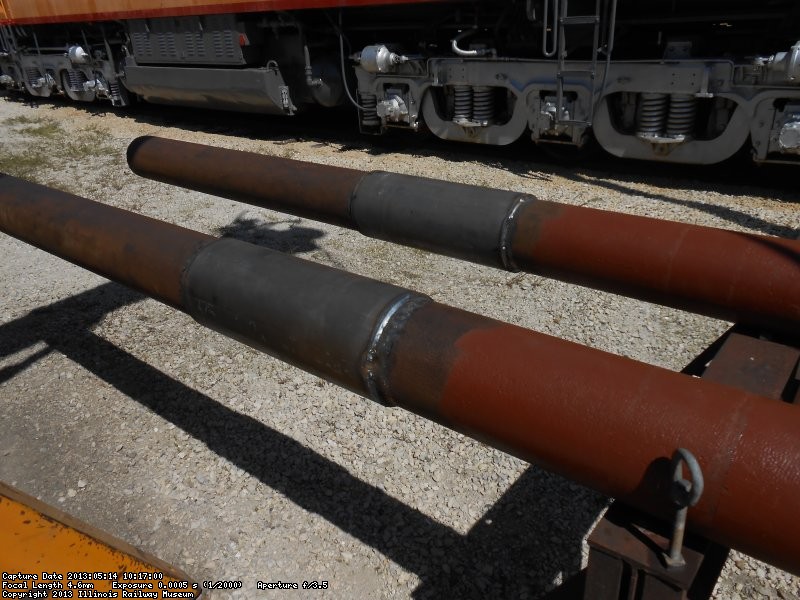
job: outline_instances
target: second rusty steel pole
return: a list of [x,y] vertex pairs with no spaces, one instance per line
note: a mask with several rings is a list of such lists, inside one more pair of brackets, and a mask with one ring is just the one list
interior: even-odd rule
[[690,527],[717,541],[800,575],[800,522],[796,510],[800,489],[800,408],[715,383],[672,372],[436,303],[427,296],[232,239],[216,238],[0,174],[0,230],[114,280],[120,281],[190,314],[196,321],[378,402],[400,406],[661,517],[672,514],[669,493],[671,478],[670,458],[677,448],[687,448],[697,457],[705,478],[705,490],[699,504],[688,512]]
[[508,270],[521,270],[740,323],[754,324],[778,332],[800,333],[800,241],[763,236],[616,213],[540,200],[523,194],[381,172],[369,173],[145,136],[132,142],[127,153],[131,168],[142,176],[280,211],[355,229],[366,235]]

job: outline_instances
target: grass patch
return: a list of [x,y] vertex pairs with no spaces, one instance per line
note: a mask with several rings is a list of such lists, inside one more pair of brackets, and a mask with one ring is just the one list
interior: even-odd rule
[[21,151],[10,154],[5,147],[0,146],[0,172],[17,177],[33,181],[37,181],[37,177],[43,170],[48,169],[51,165],[51,158],[47,151],[37,148],[26,148]]
[[64,152],[67,156],[86,158],[115,157],[118,162],[122,160],[118,152],[107,140],[109,134],[107,130],[95,124],[92,124],[87,127],[67,136],[64,136],[62,148]]
[[12,126],[19,125],[25,125],[36,124],[40,122],[40,117],[33,118],[22,115],[17,116],[6,119],[5,123]]
[[103,169],[108,166],[118,169],[124,160],[119,151],[110,143],[108,130],[95,124],[73,132],[66,132],[58,121],[48,118],[21,115],[5,120],[5,124],[19,126],[9,133],[8,139],[12,143],[0,144],[0,172],[74,193],[81,193],[79,189],[71,182],[81,180],[80,176],[62,178],[59,173],[73,171],[75,167]]
[[45,121],[41,123],[29,127],[25,127],[20,130],[20,133],[30,136],[45,139],[54,140],[64,133],[60,125],[54,121]]
[[44,117],[30,117],[23,115],[6,119],[5,124],[13,126],[19,126],[18,132],[25,135],[49,139],[53,139],[59,136],[63,132],[59,123],[52,119]]
[[21,115],[4,120],[6,125],[20,126],[12,135],[24,136],[27,140],[24,144],[17,144],[13,146],[0,143],[0,172],[6,173],[13,176],[35,181],[43,171],[52,168],[54,159],[52,154],[65,133],[58,122],[48,118],[32,117]]

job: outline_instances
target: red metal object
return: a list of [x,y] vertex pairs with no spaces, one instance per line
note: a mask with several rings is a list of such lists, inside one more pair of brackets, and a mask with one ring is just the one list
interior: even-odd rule
[[731,333],[714,357],[703,374],[704,379],[721,383],[777,400],[790,400],[787,394],[791,389],[800,360],[800,348],[737,333]]
[[724,545],[736,548],[794,573],[800,573],[800,523],[794,508],[800,491],[800,411],[796,406],[633,361],[436,303],[422,295],[231,239],[212,241],[207,236],[6,176],[0,178],[0,229],[97,272],[130,285],[178,307],[206,325],[365,396],[398,405],[661,517],[673,514],[665,492],[670,480],[670,458],[677,447],[687,448],[698,458],[705,476],[705,490],[699,504],[689,511],[689,527]]
[[[669,526],[667,522],[655,520],[616,501],[589,536],[590,555],[585,579],[584,600],[704,600],[710,598],[729,551],[723,547],[697,535],[688,537],[682,551],[687,565],[681,569],[669,569],[663,561],[663,553],[669,542]],[[731,331],[683,372],[702,375],[703,379],[729,385],[778,401],[785,400],[794,379],[800,353],[797,346],[768,341],[752,335]]]
[[513,240],[513,254],[519,267],[524,270],[661,304],[665,303],[687,310],[719,317],[735,322],[754,322],[755,315],[771,318],[773,330],[800,329],[800,241],[755,235],[542,201],[531,204],[521,213]]
[[736,548],[796,573],[800,567],[800,525],[794,506],[800,487],[800,464],[786,457],[800,454],[799,415],[797,407],[710,382],[698,380],[563,341],[451,309],[433,305],[416,312],[396,344],[389,380],[396,403],[510,452],[663,518],[671,516],[666,489],[670,478],[668,458],[677,447],[689,448],[701,463],[707,487],[698,505],[689,511],[689,527],[724,545]]
[[[365,174],[360,171],[272,157],[257,169],[252,157],[261,157],[255,154],[223,150],[207,146],[146,136],[138,138],[129,145],[127,153],[129,164],[136,165],[134,170],[140,174],[159,174],[158,180],[180,186],[191,180],[193,189],[218,196],[234,196],[242,201],[257,205],[266,194],[275,210],[326,222],[345,227],[350,226],[349,206],[352,193]],[[171,153],[181,151],[181,159],[176,161]]]
[[131,0],[41,0],[34,2],[28,0],[5,0],[7,17],[0,25],[19,25],[132,19],[234,13],[360,7],[444,2],[449,0],[230,0],[147,0],[135,2]]
[[370,236],[501,268],[526,271],[736,322],[752,324],[777,332],[800,333],[800,241],[763,236],[558,204],[514,193],[387,173],[361,174],[355,171],[150,137],[136,139],[128,150],[128,163],[141,176],[351,228]]
[[117,281],[177,308],[182,304],[180,286],[181,276],[187,262],[201,247],[216,238],[139,215],[134,219],[130,218],[131,213],[56,190],[35,185],[0,173],[0,230],[10,233],[20,239],[87,269]]
[[669,540],[669,530],[665,524],[615,502],[597,525],[588,539],[590,550],[583,600],[702,600],[706,600],[710,597],[728,554],[726,550],[698,536],[688,536],[683,547],[683,556],[687,564],[682,569],[667,569],[660,557]]

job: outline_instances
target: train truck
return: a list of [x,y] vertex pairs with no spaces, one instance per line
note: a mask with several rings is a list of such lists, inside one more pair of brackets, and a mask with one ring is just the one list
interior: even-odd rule
[[447,140],[503,146],[526,136],[547,148],[579,151],[592,142],[618,157],[687,164],[713,164],[749,149],[755,162],[800,162],[800,3],[789,0],[403,0],[0,0],[0,87],[37,97],[61,95],[76,103],[106,101],[123,108],[134,100],[263,114],[297,115],[314,106],[328,108],[331,119],[339,119],[342,107],[357,112],[360,131],[379,135],[392,129],[425,130]]

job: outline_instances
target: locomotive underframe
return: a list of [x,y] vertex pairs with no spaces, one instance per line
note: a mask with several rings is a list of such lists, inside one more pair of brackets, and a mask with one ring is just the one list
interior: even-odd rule
[[[604,150],[621,157],[681,163],[708,164],[720,162],[732,156],[752,137],[754,159],[766,162],[776,155],[793,156],[799,148],[782,146],[780,142],[782,132],[800,126],[800,88],[788,86],[766,88],[735,83],[736,65],[728,61],[612,62],[607,75],[605,65],[600,65],[596,76],[601,82],[602,92],[593,96],[591,83],[580,77],[564,78],[565,99],[563,109],[573,124],[558,125],[554,116],[556,65],[550,61],[435,59],[428,62],[428,76],[422,77],[412,74],[380,75],[374,76],[358,68],[360,98],[374,96],[378,105],[400,95],[407,109],[400,119],[382,116],[378,127],[374,116],[361,114],[367,132],[380,132],[389,127],[405,127],[417,130],[423,122],[439,138],[464,142],[501,145],[513,143],[528,129],[535,142],[582,145],[591,131]],[[609,99],[624,93],[636,95],[657,94],[665,98],[684,97],[693,103],[710,102],[728,113],[708,132],[707,122],[694,122],[688,134],[644,136],[622,127]],[[502,89],[509,101],[506,119],[486,124],[456,122],[436,98],[436,90],[460,87]],[[581,72],[590,69],[587,62],[568,63],[570,71]],[[669,107],[664,105],[662,116],[665,128],[669,117]]]
[[[750,143],[756,162],[799,162],[800,150],[800,45],[764,49],[766,54],[742,58],[693,58],[692,41],[673,40],[665,45],[665,56],[650,60],[611,59],[613,28],[597,19],[595,40],[605,41],[605,60],[584,49],[563,46],[560,60],[535,58],[538,44],[499,47],[484,30],[455,22],[423,34],[397,22],[370,30],[369,21],[354,19],[350,29],[337,23],[330,12],[298,11],[293,13],[235,14],[134,20],[56,29],[52,26],[0,27],[0,85],[40,97],[62,94],[74,101],[110,100],[115,106],[126,106],[134,95],[150,102],[205,107],[259,113],[292,115],[311,105],[336,106],[357,102],[362,132],[380,134],[393,127],[415,131],[425,128],[442,139],[494,145],[508,145],[528,133],[536,143],[581,147],[593,136],[606,151],[621,157],[668,162],[706,164],[724,161]],[[586,58],[568,61],[567,55]]]

